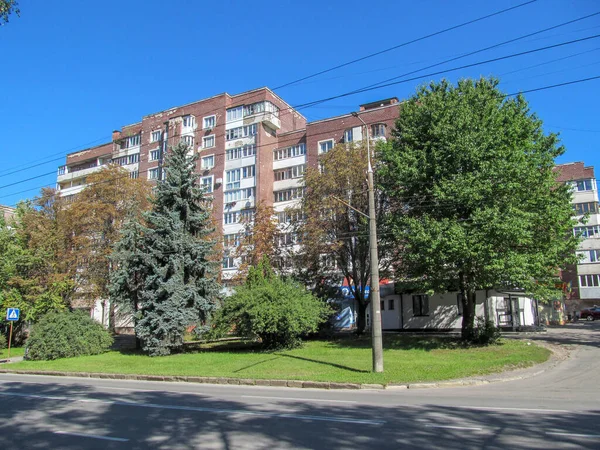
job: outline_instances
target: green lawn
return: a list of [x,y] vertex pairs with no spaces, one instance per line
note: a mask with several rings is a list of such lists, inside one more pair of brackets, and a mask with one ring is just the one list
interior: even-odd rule
[[[11,358],[14,357],[19,356],[23,356],[24,352],[24,348],[22,347],[17,347],[15,348],[11,347]],[[7,349],[3,349],[1,350],[0,351],[0,359],[3,359],[7,357],[8,353]]]
[[497,372],[511,368],[524,367],[546,361],[550,353],[547,349],[515,340],[504,340],[501,346],[462,348],[453,339],[403,336],[386,336],[384,343],[385,374],[370,373],[371,363],[370,341],[366,338],[347,338],[329,341],[308,341],[303,348],[293,350],[263,353],[251,346],[232,343],[208,346],[189,352],[163,357],[152,358],[133,352],[110,352],[100,355],[49,361],[27,361],[10,365],[12,369],[164,375],[228,377],[241,378],[301,380],[370,383],[399,383],[444,380]]

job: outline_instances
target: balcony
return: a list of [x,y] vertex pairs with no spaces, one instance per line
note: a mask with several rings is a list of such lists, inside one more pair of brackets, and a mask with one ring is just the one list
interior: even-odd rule
[[263,111],[249,116],[245,116],[243,120],[243,125],[248,125],[265,122],[269,127],[278,130],[281,128],[281,124],[280,120],[274,112],[267,111]]
[[68,166],[63,166],[59,167],[58,171],[57,182],[60,183],[74,180],[88,175],[97,172],[107,165],[103,163],[88,168],[71,171]]

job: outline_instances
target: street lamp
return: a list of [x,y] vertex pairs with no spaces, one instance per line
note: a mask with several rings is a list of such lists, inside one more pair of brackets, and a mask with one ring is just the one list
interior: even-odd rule
[[370,263],[371,261],[371,288],[370,292],[371,300],[371,324],[372,346],[373,372],[383,372],[382,330],[381,321],[379,280],[379,265],[378,256],[375,205],[373,173],[370,150],[369,128],[356,111],[351,114],[358,119],[365,126],[367,139],[367,152],[368,168],[367,172],[368,180],[369,225]]

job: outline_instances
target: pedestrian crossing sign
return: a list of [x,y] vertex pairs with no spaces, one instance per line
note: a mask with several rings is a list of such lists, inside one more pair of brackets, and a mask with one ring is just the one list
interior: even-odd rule
[[20,314],[20,310],[17,308],[7,308],[6,319],[6,320],[11,321],[18,321],[19,319]]

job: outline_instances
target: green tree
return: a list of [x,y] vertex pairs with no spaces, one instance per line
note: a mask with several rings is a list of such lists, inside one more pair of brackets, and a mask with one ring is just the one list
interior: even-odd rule
[[[304,176],[306,191],[301,202],[301,214],[294,215],[300,220],[295,222],[296,234],[301,237],[301,250],[293,258],[295,269],[295,277],[315,287],[315,291],[330,292],[332,286],[341,287],[344,278],[348,281],[358,305],[357,318],[357,330],[359,334],[364,331],[366,324],[366,310],[370,301],[369,296],[365,294],[364,286],[370,285],[369,223],[368,218],[368,189],[366,176],[367,168],[367,150],[364,144],[360,143],[355,145],[338,145],[319,159],[320,169],[308,168]],[[385,276],[390,261],[389,252],[394,248],[389,245],[387,236],[381,228],[387,207],[383,194],[376,193],[376,215],[380,233],[379,247],[380,271]]]
[[0,0],[0,26],[1,26],[9,22],[9,17],[13,12],[18,16],[20,15],[20,11],[18,7],[18,3],[17,0]]
[[151,186],[147,180],[130,178],[130,172],[119,166],[111,165],[87,177],[87,185],[65,209],[69,221],[68,230],[71,236],[72,250],[68,256],[73,266],[77,267],[78,293],[79,300],[90,306],[100,299],[108,303],[109,319],[108,327],[111,332],[115,332],[116,316],[115,303],[108,302],[110,278],[112,267],[110,256],[116,243],[120,237],[120,231],[127,217],[138,217],[150,208]]
[[569,187],[557,184],[553,169],[556,158],[564,152],[555,134],[544,135],[541,120],[531,113],[524,96],[507,97],[499,90],[497,79],[483,79],[461,80],[456,87],[445,81],[421,87],[413,97],[403,104],[391,144],[381,148],[378,169],[381,187],[390,200],[392,212],[388,217],[401,255],[396,262],[397,277],[414,281],[422,290],[441,292],[458,289],[463,295],[462,338],[471,341],[474,331],[474,302],[476,290],[503,287],[519,287],[541,296],[555,286],[558,269],[573,261],[578,239],[573,238]]
[[[110,257],[113,264],[113,269],[110,276],[109,293],[111,302],[116,306],[120,317],[132,317],[134,324],[134,330],[137,323],[140,298],[140,293],[144,285],[146,262],[146,256],[143,250],[144,227],[138,221],[137,217],[130,217],[122,227],[119,241],[115,244],[113,252]],[[140,344],[139,339],[136,339],[136,347],[139,348]]]
[[225,299],[224,306],[218,311],[215,323],[216,329],[222,332],[234,329],[238,335],[250,338],[258,338],[265,349],[292,348],[301,345],[301,336],[317,331],[319,325],[325,321],[330,311],[329,307],[298,283],[291,280],[284,280],[274,273],[267,257],[263,257],[257,266],[250,266],[245,284],[238,287],[233,295]]
[[170,354],[171,350],[182,346],[184,333],[187,326],[208,321],[211,312],[215,309],[219,286],[216,281],[217,269],[213,256],[215,242],[210,238],[212,233],[210,200],[199,182],[199,176],[195,171],[197,154],[191,155],[188,145],[181,143],[172,148],[166,158],[165,164],[166,180],[158,182],[152,210],[143,215],[146,223],[142,247],[144,254],[144,285],[140,293],[140,304],[139,319],[136,325],[136,334],[141,340],[143,349],[153,356]]

